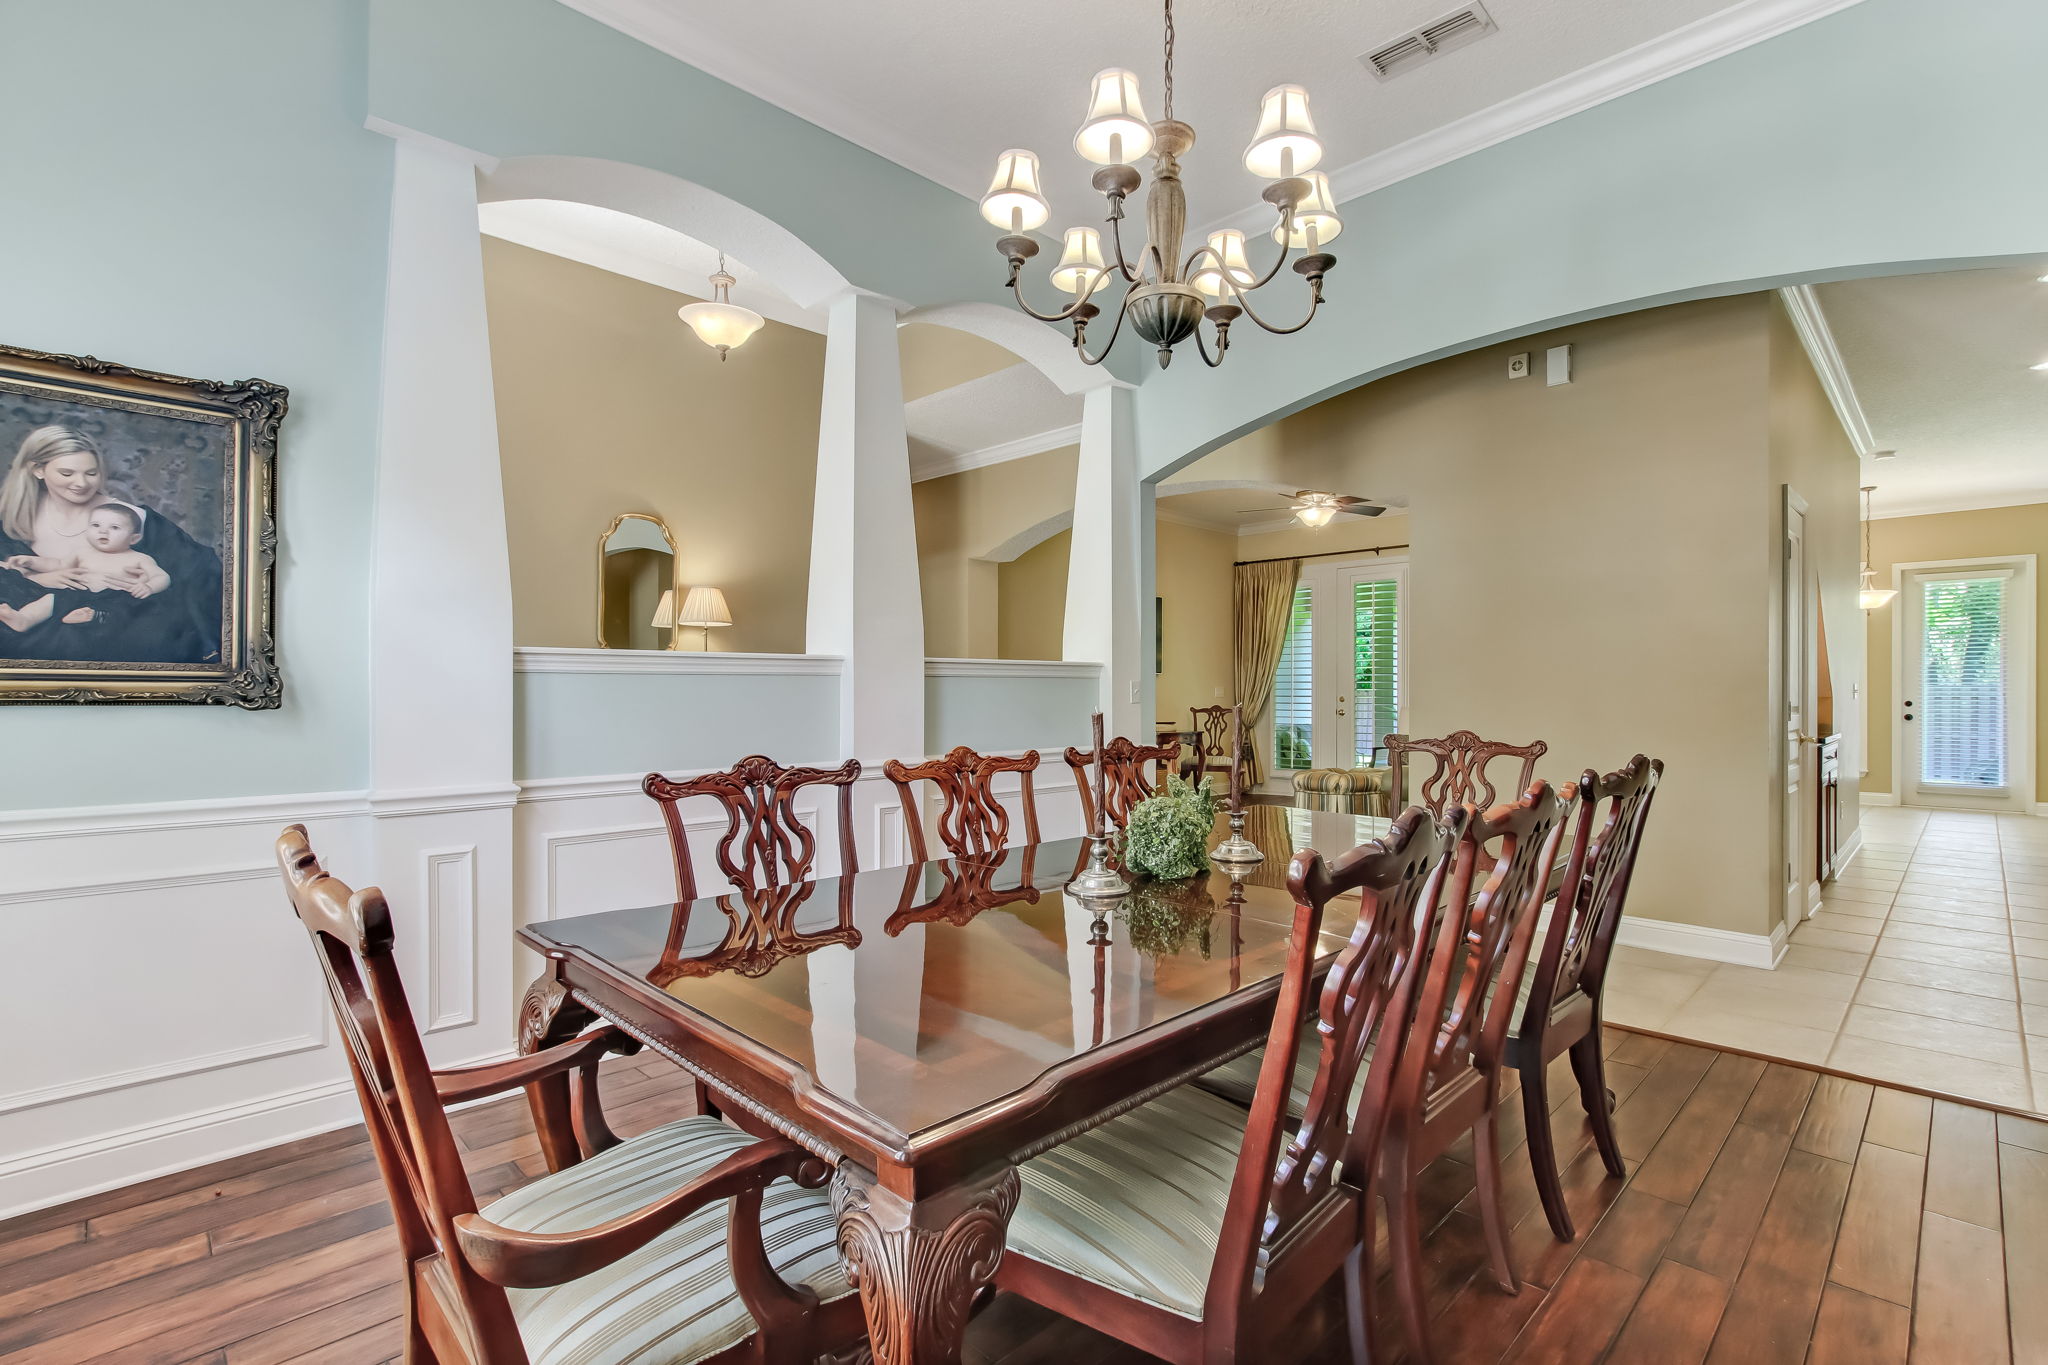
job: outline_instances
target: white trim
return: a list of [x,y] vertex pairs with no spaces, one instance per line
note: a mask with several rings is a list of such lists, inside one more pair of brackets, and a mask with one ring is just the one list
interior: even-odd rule
[[0,1114],[8,1114],[154,1082],[200,1074],[229,1067],[321,1049],[328,1044],[326,1021],[331,1017],[324,1005],[319,1014],[320,1026],[316,1031],[146,1066],[121,1070],[38,1088],[0,1094]]
[[2048,802],[2037,802],[2033,808],[2032,815],[2039,817],[2048,817]]
[[279,874],[274,863],[208,869],[179,874],[139,878],[120,878],[99,882],[62,884],[0,893],[0,908],[23,904],[124,893],[147,893],[195,886],[234,883],[272,878]]
[[1870,458],[1878,448],[1846,365],[1840,353],[1814,288],[1807,283],[1779,289],[1778,293],[1820,383],[1859,458]]
[[930,657],[924,662],[926,678],[942,677],[1019,678],[1052,679],[1072,678],[1094,681],[1099,678],[1102,664],[1082,661],[1028,660]]
[[366,798],[365,809],[369,814],[381,818],[418,815],[433,815],[509,808],[517,802],[518,790],[516,784],[476,788],[454,787],[372,792]]
[[1981,496],[1913,503],[1902,507],[1873,510],[1872,519],[1879,520],[2011,507],[2048,504],[2048,490],[2034,489],[2002,494],[1986,494]]
[[1897,792],[1859,792],[1859,805],[1866,807],[1897,807],[1900,803]]
[[1081,424],[1075,423],[973,450],[961,452],[948,452],[925,446],[931,453],[913,461],[911,476],[913,483],[956,474],[1078,444],[1081,438]]
[[1856,829],[1852,830],[1848,838],[1839,844],[1835,854],[1834,864],[1837,875],[1861,852],[1863,845],[1862,831],[1860,825]]
[[1789,931],[1781,921],[1770,935],[1737,932],[1624,914],[1618,927],[1616,942],[1626,946],[1757,968],[1773,968],[1783,953],[1783,935]]
[[267,824],[283,819],[298,822],[360,815],[367,810],[368,792],[326,792],[322,793],[249,796],[186,801],[0,812],[0,843],[70,837],[157,833]]
[[397,142],[429,151],[449,159],[470,164],[487,176],[499,165],[499,158],[392,122],[371,114],[365,120],[364,126],[367,130],[390,138]]
[[514,673],[613,674],[723,674],[751,676],[796,674],[838,676],[844,660],[832,655],[542,647],[526,646],[513,649]]
[[[1894,712],[1889,718],[1893,787],[1900,804],[1920,809],[1944,809],[2023,814],[2034,808],[2039,792],[2034,752],[2040,679],[2037,674],[2035,636],[2037,577],[2037,558],[2033,553],[1896,562],[1892,566],[1891,583],[1896,595],[1889,606],[1894,613],[1891,632],[1892,704]],[[2010,715],[2016,720],[2008,730],[2008,765],[2015,778],[2011,795],[1947,805],[1904,801],[1907,774],[1904,757],[1905,737],[1896,709],[1904,692],[1904,657],[1906,648],[1905,581],[1915,571],[1967,570],[1981,567],[2012,567],[2014,590],[2008,602],[2008,619],[2012,624],[2006,657],[2025,671],[2027,685],[2011,689]]]

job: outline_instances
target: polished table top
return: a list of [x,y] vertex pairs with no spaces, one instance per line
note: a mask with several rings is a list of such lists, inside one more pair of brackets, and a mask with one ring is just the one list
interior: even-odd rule
[[[1064,892],[1087,846],[1080,838],[1013,847],[982,861],[945,860],[830,877],[786,887],[535,923],[522,932],[534,947],[568,952],[605,978],[606,991],[682,1012],[698,1028],[769,1050],[785,1061],[791,1089],[823,1091],[904,1139],[981,1110],[1067,1064],[1176,1021],[1193,1028],[1206,1010],[1261,1003],[1284,965],[1294,904],[1284,885],[1293,851],[1313,845],[1332,857],[1384,831],[1384,819],[1264,806],[1250,811],[1248,833],[1268,857],[1237,879],[1221,871],[1172,885],[1144,883],[1108,915]],[[1356,920],[1341,901],[1326,913],[1322,952],[1338,951]],[[1228,835],[1221,818],[1212,843]]]

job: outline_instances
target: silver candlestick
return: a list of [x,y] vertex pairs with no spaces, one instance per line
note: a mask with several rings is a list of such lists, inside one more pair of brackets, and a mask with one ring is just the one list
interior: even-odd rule
[[1089,836],[1090,848],[1088,861],[1083,871],[1067,884],[1066,891],[1075,896],[1088,899],[1122,898],[1130,893],[1132,887],[1109,863],[1108,850],[1111,838],[1105,833],[1093,833]]
[[1233,706],[1231,738],[1232,750],[1228,808],[1231,837],[1211,852],[1212,860],[1225,864],[1251,864],[1263,861],[1264,854],[1256,845],[1244,837],[1246,818],[1243,796],[1243,727],[1242,706]]

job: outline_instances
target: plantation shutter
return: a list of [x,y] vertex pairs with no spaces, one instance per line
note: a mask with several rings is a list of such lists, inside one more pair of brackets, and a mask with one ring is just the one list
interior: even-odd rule
[[1312,746],[1313,689],[1312,666],[1312,589],[1306,585],[1296,586],[1288,628],[1276,670],[1272,708],[1274,745],[1272,766],[1276,770],[1297,770],[1313,767]]
[[2007,786],[2007,732],[2005,609],[2010,570],[1983,574],[1931,577],[1923,580],[1924,626],[1919,706],[1922,780],[1925,784],[1996,790]]
[[1373,766],[1385,735],[1399,730],[1399,582],[1393,578],[1354,583],[1354,698],[1356,766]]

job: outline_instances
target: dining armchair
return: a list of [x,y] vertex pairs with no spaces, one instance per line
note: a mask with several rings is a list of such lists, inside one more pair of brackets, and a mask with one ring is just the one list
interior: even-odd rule
[[1230,773],[1234,757],[1231,751],[1234,707],[1233,706],[1190,707],[1191,727],[1179,737],[1185,742],[1189,752],[1180,761],[1180,775],[1191,780],[1212,772]]
[[[1180,740],[1153,746],[1138,745],[1126,737],[1118,735],[1105,741],[1099,756],[1094,749],[1066,748],[1064,758],[1075,774],[1081,798],[1084,828],[1093,829],[1095,801],[1089,770],[1099,761],[1104,765],[1104,815],[1107,826],[1119,830],[1128,819],[1130,808],[1159,789],[1180,751]],[[1150,777],[1145,774],[1148,767],[1153,771]]]
[[[608,1026],[516,1059],[445,1070],[430,1068],[397,964],[391,911],[377,888],[355,891],[323,870],[302,827],[291,826],[275,842],[285,888],[320,963],[406,1265],[406,1361],[456,1365],[550,1365],[571,1361],[807,1362],[861,1339],[859,1302],[841,1269],[824,1165],[786,1140],[757,1140],[705,1116],[687,1117],[621,1142],[604,1123],[595,1085],[604,1053],[633,1050],[633,1041]],[[573,1084],[575,1162],[478,1208],[449,1125],[446,1107],[504,1092]]]
[[[1460,730],[1440,739],[1418,739],[1396,733],[1383,736],[1390,772],[1391,804],[1397,807],[1413,801],[1441,819],[1445,810],[1467,802],[1485,811],[1496,803],[1498,791],[1488,776],[1488,766],[1500,757],[1521,759],[1519,776],[1508,792],[1526,792],[1534,778],[1535,764],[1547,752],[1548,744],[1540,740],[1524,746],[1482,739],[1470,730]],[[1433,761],[1433,770],[1421,780],[1418,791],[1410,795],[1407,773],[1410,753],[1425,755]]]
[[833,769],[785,767],[764,755],[751,755],[730,768],[678,782],[652,772],[643,779],[642,790],[659,804],[671,844],[679,902],[694,901],[699,895],[685,823],[678,804],[687,797],[710,797],[722,806],[727,824],[714,849],[719,868],[735,888],[754,888],[801,881],[812,875],[818,839],[794,808],[796,793],[805,786],[836,786],[840,873],[851,873],[857,866],[851,812],[851,789],[863,769],[856,759]]
[[[1295,856],[1287,877],[1295,902],[1289,951],[1250,1111],[1197,1087],[1180,1086],[1021,1165],[1021,1193],[995,1284],[1178,1365],[1292,1358],[1301,1312],[1334,1276],[1343,1276],[1352,1360],[1371,1361],[1372,1175],[1384,1108],[1377,1097],[1392,1085],[1391,1057],[1372,1065],[1356,1123],[1349,1101],[1382,1023],[1404,1017],[1417,907],[1436,901],[1465,815],[1445,827],[1411,810],[1382,838],[1327,863],[1312,849]],[[1325,979],[1313,1023],[1308,1017],[1325,905],[1351,891],[1362,897],[1356,927]],[[1300,1122],[1288,1113],[1292,1060],[1303,1047],[1316,1058]]]
[[1505,1060],[1520,1076],[1529,1157],[1547,1220],[1558,1240],[1571,1241],[1575,1235],[1558,1170],[1549,1120],[1547,1067],[1567,1051],[1597,1148],[1609,1173],[1617,1179],[1626,1174],[1611,1120],[1612,1100],[1605,1080],[1602,1047],[1602,993],[1611,950],[1624,908],[1652,799],[1661,780],[1663,763],[1638,754],[1621,770],[1602,776],[1590,768],[1584,772],[1572,803],[1575,819],[1564,878],[1539,952],[1525,975],[1514,1010],[1520,1021],[1506,1044]]
[[1011,816],[994,789],[994,780],[1001,772],[1018,774],[1025,843],[1035,844],[1041,839],[1032,782],[1041,757],[1035,749],[1019,757],[981,754],[968,746],[957,746],[945,755],[912,765],[893,759],[885,761],[882,770],[898,791],[914,864],[928,860],[924,811],[912,784],[931,782],[942,803],[935,822],[938,838],[953,857],[984,857],[1007,846]]

